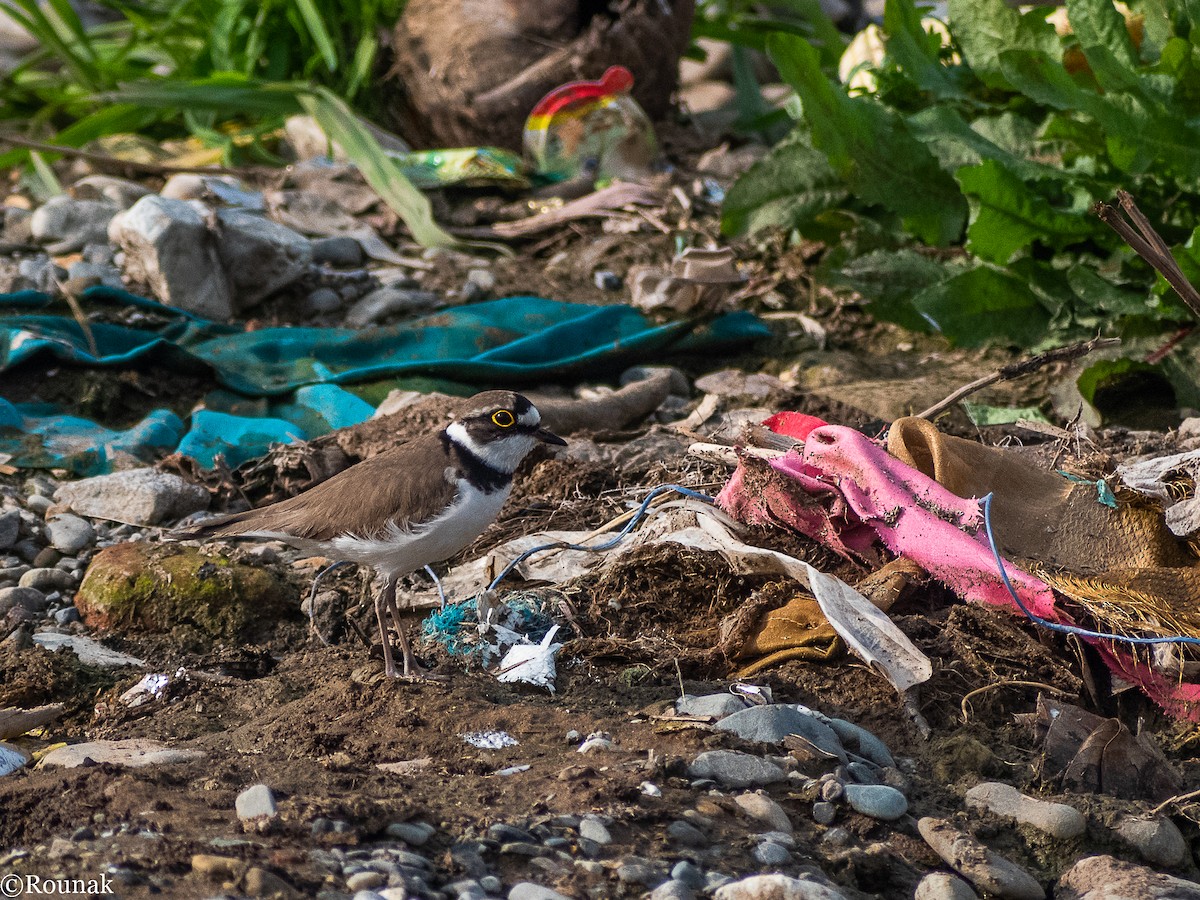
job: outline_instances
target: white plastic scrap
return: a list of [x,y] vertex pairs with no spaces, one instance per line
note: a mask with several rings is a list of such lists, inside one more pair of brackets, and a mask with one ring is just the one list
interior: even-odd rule
[[513,645],[501,662],[497,675],[498,680],[511,683],[519,681],[546,688],[553,694],[556,671],[554,655],[563,645],[551,643],[560,626],[554,625],[547,633],[539,644],[527,643]]
[[801,563],[806,567],[810,589],[827,619],[851,650],[870,666],[883,674],[901,694],[932,676],[932,663],[890,619],[854,588],[834,576],[823,573],[806,563]]
[[1200,529],[1200,498],[1195,496],[1176,502],[1167,485],[1172,476],[1184,475],[1195,481],[1200,475],[1200,449],[1183,453],[1157,457],[1140,457],[1121,463],[1117,468],[1117,473],[1125,484],[1132,489],[1161,499],[1166,507],[1165,520],[1172,533],[1178,536],[1186,536]]
[[109,649],[96,641],[81,635],[69,635],[53,632],[40,632],[33,635],[33,642],[53,652],[66,648],[74,652],[82,664],[103,667],[120,667],[124,666],[145,667],[146,662],[133,656]]
[[482,749],[499,749],[517,745],[518,741],[505,731],[482,731],[468,733],[460,735],[464,741],[472,746]]
[[0,742],[0,777],[5,776],[22,768],[29,762],[30,756],[19,748],[10,744]]
[[130,708],[135,708],[159,698],[170,682],[170,677],[162,673],[152,673],[146,675],[136,684],[121,695],[119,700]]

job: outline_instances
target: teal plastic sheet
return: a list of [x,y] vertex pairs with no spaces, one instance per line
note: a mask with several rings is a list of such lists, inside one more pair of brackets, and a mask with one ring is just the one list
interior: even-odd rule
[[308,438],[367,419],[372,407],[338,386],[410,375],[436,376],[483,386],[510,386],[566,380],[594,372],[615,372],[628,365],[662,360],[665,353],[710,351],[742,345],[770,334],[766,326],[749,313],[731,313],[696,328],[685,322],[655,324],[631,307],[576,304],[537,297],[514,297],[454,308],[396,325],[362,330],[305,327],[250,330],[210,322],[120,290],[96,286],[83,293],[85,304],[108,303],[124,307],[127,325],[97,323],[90,326],[96,350],[73,317],[39,314],[52,300],[33,291],[0,296],[0,398],[5,370],[39,358],[84,366],[125,368],[150,362],[179,370],[209,370],[232,397],[261,398],[252,415],[243,415],[234,401],[194,413],[188,433],[168,435],[179,419],[160,409],[134,428],[118,432],[43,406],[33,410],[6,403],[0,419],[0,451],[13,465],[61,467],[88,474],[107,470],[114,449],[146,459],[176,447],[209,467],[218,452],[233,466],[264,452],[271,443]]

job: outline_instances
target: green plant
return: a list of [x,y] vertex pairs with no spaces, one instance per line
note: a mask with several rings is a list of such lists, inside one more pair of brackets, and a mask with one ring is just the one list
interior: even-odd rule
[[[109,134],[136,131],[164,137],[192,134],[232,158],[239,150],[238,136],[252,137],[252,150],[268,155],[257,139],[278,129],[286,116],[306,112],[315,117],[330,139],[340,143],[379,194],[402,217],[419,243],[447,247],[456,241],[434,223],[429,203],[409,182],[348,104],[362,94],[376,63],[379,31],[395,23],[404,0],[377,0],[345,5],[332,0],[183,0],[148,0],[110,3],[118,20],[87,29],[66,0],[0,0],[0,13],[6,13],[38,39],[41,48],[0,80],[1,115],[32,132],[54,131],[54,142],[75,147]],[[0,155],[0,168],[29,160],[27,150]]]
[[1194,273],[1200,207],[1200,11],[1191,0],[1145,0],[1139,6],[1143,38],[1139,44],[1110,0],[1066,0],[1074,34],[1059,37],[1041,6],[1021,13],[1000,0],[949,0],[949,44],[926,27],[913,0],[887,0],[883,30],[887,55],[871,69],[878,86],[874,93],[854,95],[829,75],[820,54],[795,35],[776,31],[765,40],[769,54],[798,97],[794,132],[728,191],[722,225],[728,234],[751,233],[766,226],[790,228],[831,243],[823,275],[862,292],[877,315],[915,329],[937,330],[963,346],[1005,341],[1027,347],[1060,343],[1097,332],[1156,341],[1192,316],[1128,247],[1089,211],[1094,204],[1127,189]]

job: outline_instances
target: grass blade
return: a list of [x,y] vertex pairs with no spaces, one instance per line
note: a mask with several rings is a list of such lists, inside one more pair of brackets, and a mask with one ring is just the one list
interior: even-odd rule
[[327,89],[319,87],[299,96],[299,101],[307,113],[313,116],[331,140],[341,145],[350,161],[355,164],[367,182],[406,224],[417,242],[426,247],[454,247],[458,242],[434,221],[430,202],[403,174],[398,164],[388,156],[367,127],[342,100]]
[[308,30],[322,57],[328,69],[332,72],[338,70],[338,58],[331,37],[313,0],[296,0],[296,4]]

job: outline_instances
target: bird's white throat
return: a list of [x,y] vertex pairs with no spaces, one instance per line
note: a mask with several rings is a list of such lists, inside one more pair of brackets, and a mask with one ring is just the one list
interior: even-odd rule
[[446,427],[446,432],[452,442],[490,468],[508,474],[513,473],[525,457],[538,442],[534,436],[519,432],[505,435],[483,444],[472,438],[461,422],[455,422]]

